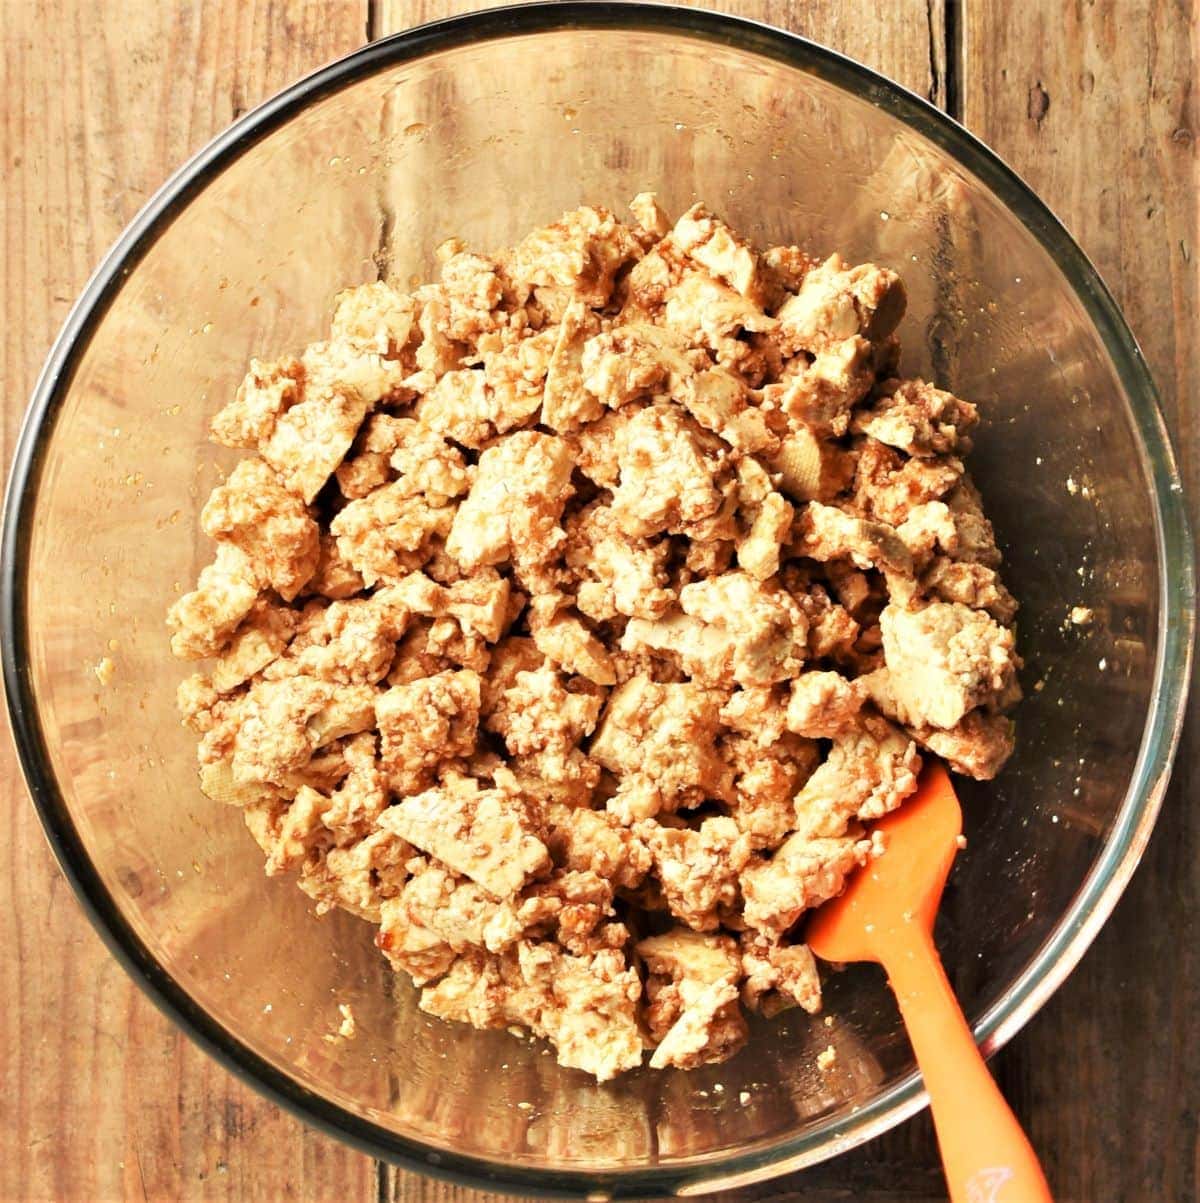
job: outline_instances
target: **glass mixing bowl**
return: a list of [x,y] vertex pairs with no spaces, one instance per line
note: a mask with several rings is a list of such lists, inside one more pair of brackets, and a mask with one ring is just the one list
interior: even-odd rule
[[[1007,553],[1007,579],[1023,603],[1019,640],[1027,662],[1017,756],[994,784],[963,787],[969,839],[944,904],[939,938],[965,1010],[988,1051],[1012,1036],[1072,969],[1114,904],[1143,849],[1162,796],[1184,703],[1194,608],[1191,550],[1175,467],[1146,366],[1103,283],[1047,209],[985,148],[925,102],[837,55],[775,30],[712,14],[662,7],[556,4],[464,16],[374,44],[304,80],[242,119],[179,171],[118,241],[71,314],[42,375],[18,447],[3,532],[3,665],[14,729],[32,794],[63,868],[111,948],[162,1009],[225,1064],[302,1117],[383,1158],[490,1187],[551,1193],[695,1193],[796,1168],[850,1148],[914,1112],[924,1098],[883,974],[866,966],[830,975],[826,1024],[797,1014],[756,1028],[750,1046],[729,1063],[690,1073],[640,1071],[605,1087],[556,1065],[544,1046],[429,1019],[372,946],[372,928],[343,913],[320,919],[293,885],[268,880],[240,817],[197,792],[192,738],[176,721],[172,695],[185,667],[169,658],[163,613],[211,554],[197,527],[198,508],[231,456],[205,442],[208,416],[233,393],[251,355],[271,356],[321,336],[336,291],[385,273],[405,283],[429,276],[434,246],[452,234],[494,248],[584,200],[619,208],[640,189],[657,189],[671,212],[701,197],[761,244],[790,240],[901,270],[909,285],[904,364],[980,402],[986,418],[974,466]],[[330,1044],[339,1002],[354,1007],[358,1038]],[[832,1042],[839,1056],[833,1073],[815,1072],[814,1053]],[[113,680],[101,686],[92,667],[111,658]],[[1073,605],[1092,610],[1090,626],[1068,621]]]

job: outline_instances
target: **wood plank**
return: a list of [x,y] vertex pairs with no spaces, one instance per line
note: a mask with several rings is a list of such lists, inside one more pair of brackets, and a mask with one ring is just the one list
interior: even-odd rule
[[[944,8],[940,0],[906,0],[896,5],[880,5],[861,0],[719,0],[715,3],[706,1],[698,6],[719,9],[787,28],[856,58],[940,105],[946,103],[946,56]],[[852,1198],[867,1203],[931,1203],[942,1196],[942,1181],[932,1126],[925,1114],[843,1159],[729,1197],[741,1200],[799,1198],[814,1201]],[[373,32],[379,36],[471,9],[498,6],[506,0],[470,0],[379,0]],[[388,1198],[407,1203],[481,1203],[488,1195],[390,1168],[387,1172]]]
[[[0,1198],[375,1198],[373,1165],[284,1117],[197,1052],[136,992],[90,930],[50,860],[4,739],[0,739],[0,802],[9,821],[0,837],[10,955],[0,976],[0,1040],[22,1056],[6,1060],[7,1125],[0,1141]],[[239,112],[296,76],[362,41],[369,22],[366,3],[108,4],[53,3],[6,6],[0,84],[3,96],[0,284],[7,318],[0,342],[0,378],[6,386],[0,449],[7,463],[22,404],[46,348],[87,272],[120,228],[175,163]],[[1197,57],[1195,3],[1134,0],[1120,6],[1033,4],[1014,9],[995,0],[967,0],[959,82],[966,121],[1024,173],[1076,232],[1123,302],[1166,397],[1194,497],[1196,488],[1197,116],[1187,83]],[[1195,1130],[1200,1057],[1188,1040],[1200,958],[1161,917],[1194,913],[1200,898],[1196,820],[1190,806],[1199,734],[1194,716],[1163,821],[1128,896],[1078,973],[999,1062],[1002,1080],[1045,1151],[1059,1199],[1186,1199],[1196,1196]],[[942,0],[926,5],[730,0],[727,8],[792,28],[850,53],[943,105],[948,99]],[[834,1164],[745,1193],[742,1198],[922,1200],[942,1197],[928,1121],[922,1118]],[[381,33],[474,6],[450,0],[374,0],[370,28]],[[383,1183],[387,1196],[451,1202],[472,1193],[389,1171]],[[1156,991],[1139,985],[1148,967],[1170,963],[1172,980]]]
[[[962,82],[965,123],[1004,156],[1056,210],[1096,264],[1124,309],[1161,390],[1194,506],[1200,487],[1200,367],[1198,221],[1200,115],[1194,91],[1200,11],[1194,1],[1125,0],[1120,4],[1009,4],[1001,0],[976,0],[965,13]],[[1194,801],[1200,742],[1199,710],[1193,705],[1170,793],[1143,864],[1112,919],[1065,987],[999,1060],[1001,1083],[1028,1121],[1060,1200],[1177,1200],[1197,1197],[1196,1117],[1200,1107],[1200,1053],[1193,1012],[1200,987],[1200,953],[1177,921],[1195,915],[1200,896],[1200,822]]]
[[[865,0],[684,0],[686,6],[718,10],[776,25],[826,45],[860,61],[944,107],[946,71],[944,0],[903,0],[890,4],[871,3]],[[372,32],[377,37],[466,11],[503,6],[509,0],[377,0]]]
[[[19,777],[9,740],[0,735],[0,909],[7,919],[0,973],[0,1046],[5,1049],[5,1122],[0,1133],[0,1199],[81,1201],[139,1198],[158,1200],[376,1199],[375,1163],[311,1131],[239,1083],[192,1045],[137,990],[96,938],[51,859]],[[0,92],[3,96],[0,284],[6,317],[0,339],[0,379],[4,382],[0,454],[7,465],[24,405],[42,359],[71,302],[99,257],[147,197],[184,158],[248,107],[319,64],[352,49],[366,37],[366,3],[356,0],[238,3],[55,3],[5,4]]]

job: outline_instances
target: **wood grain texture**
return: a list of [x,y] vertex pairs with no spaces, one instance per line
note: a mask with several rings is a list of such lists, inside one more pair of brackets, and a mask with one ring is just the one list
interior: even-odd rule
[[[1194,0],[1012,5],[1000,0],[967,4],[963,22],[962,73],[964,123],[991,144],[1053,207],[1105,277],[1138,337],[1161,393],[1194,510],[1200,491],[1200,325],[1199,105],[1195,91],[1200,12]],[[1062,990],[998,1060],[1001,1084],[1027,1118],[1060,1200],[1195,1200],[1200,1186],[1200,1051],[1193,1008],[1200,991],[1200,955],[1194,934],[1200,891],[1200,818],[1195,805],[1200,723],[1193,703],[1168,798],[1142,865],[1108,925]]]
[[[944,104],[946,75],[945,13],[943,0],[900,0],[886,5],[865,0],[685,0],[685,5],[727,12],[790,30],[853,57],[940,105]],[[374,0],[372,32],[376,37],[420,24],[470,10],[499,7],[510,0]]]
[[[181,1035],[141,994],[102,946],[54,865],[22,786],[8,738],[0,735],[0,898],[5,956],[0,964],[0,1048],[4,1049],[0,1200],[211,1200],[374,1200],[378,1191],[374,1162],[312,1132],[234,1079]],[[54,334],[97,260],[149,195],[183,159],[237,115],[303,73],[363,42],[366,28],[365,3],[87,3],[6,1],[2,7],[0,190],[0,287],[4,300],[0,369],[4,400],[0,454],[8,464],[25,400]]]
[[[731,0],[714,6],[782,25],[850,54],[956,113],[1026,176],[1079,237],[1124,305],[1164,395],[1193,497],[1197,494],[1198,293],[1197,102],[1189,87],[1198,56],[1196,0],[1122,0],[1121,4],[931,0]],[[0,976],[4,1125],[0,1132],[0,1199],[408,1200],[469,1203],[483,1195],[384,1168],[305,1128],[239,1084],[177,1033],[135,989],[93,934],[46,850],[6,740],[0,739],[0,900],[6,956]],[[438,0],[291,0],[287,3],[121,0],[2,0],[0,262],[5,318],[0,340],[0,453],[8,463],[23,403],[54,333],[94,263],[147,196],[187,154],[239,113],[306,71],[374,36],[483,4]],[[1200,838],[1192,799],[1200,734],[1194,714],[1163,818],[1134,884],[1078,972],[996,1063],[1002,1083],[1043,1151],[1060,1202],[1184,1200],[1197,1197],[1200,1060],[1191,1012],[1200,993],[1200,954],[1180,915],[1193,923],[1200,897]],[[931,1126],[925,1115],[834,1163],[739,1194],[736,1199],[931,1201],[943,1197]]]

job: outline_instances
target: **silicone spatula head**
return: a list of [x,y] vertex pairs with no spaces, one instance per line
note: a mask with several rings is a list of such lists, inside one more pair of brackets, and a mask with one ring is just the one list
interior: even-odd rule
[[806,939],[816,955],[835,962],[876,961],[883,963],[901,1011],[929,1095],[952,1203],[1053,1203],[1035,1152],[988,1072],[937,955],[932,936],[934,918],[961,833],[961,812],[946,771],[940,764],[928,765],[912,798],[874,828],[884,834],[885,852],[854,874],[842,896],[821,906],[807,926]]
[[807,924],[806,939],[813,951],[824,960],[842,962],[881,961],[880,952],[899,925],[917,925],[931,932],[946,878],[955,857],[962,828],[961,810],[946,769],[938,762],[926,765],[912,798],[872,827],[883,835],[884,854],[871,860],[851,877],[842,895],[821,906]]

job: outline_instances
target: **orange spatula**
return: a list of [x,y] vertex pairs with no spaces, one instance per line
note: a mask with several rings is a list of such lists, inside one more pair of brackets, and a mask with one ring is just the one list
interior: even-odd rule
[[936,762],[926,767],[915,795],[875,827],[885,834],[885,852],[854,875],[843,894],[820,907],[808,924],[806,940],[818,957],[837,962],[873,961],[883,964],[895,993],[928,1093],[952,1203],[1046,1203],[1052,1199],[1036,1155],[989,1073],[944,972],[932,938],[933,922],[962,828],[961,811],[946,770]]

